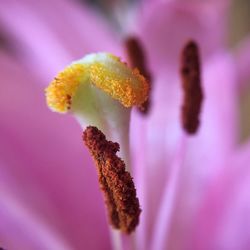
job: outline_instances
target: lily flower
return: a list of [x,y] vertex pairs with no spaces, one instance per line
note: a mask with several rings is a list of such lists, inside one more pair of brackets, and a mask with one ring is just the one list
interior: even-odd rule
[[[226,47],[226,19],[229,1],[145,1],[136,9],[122,12],[132,15],[123,16],[119,25],[122,37],[112,30],[106,20],[84,4],[76,1],[51,0],[49,4],[43,1],[29,1],[22,3],[10,0],[1,4],[0,9],[3,40],[0,52],[1,75],[0,108],[1,119],[0,128],[0,198],[0,247],[7,249],[120,249],[248,249],[250,240],[249,168],[250,148],[249,140],[242,146],[238,141],[238,100],[240,92],[245,86],[242,82],[250,78],[247,68],[250,48],[248,38],[233,52]],[[120,180],[126,175],[128,179],[118,193],[123,197],[128,187],[133,195],[129,196],[136,206],[132,229],[120,223],[125,217],[128,222],[131,217],[123,214],[118,221],[109,220],[112,209],[107,213],[99,187],[95,165],[91,155],[97,163],[100,155],[107,158],[100,164],[115,172],[117,166],[121,171]],[[61,86],[65,99],[59,94],[59,104],[47,96],[48,103],[55,108],[76,114],[80,127],[70,115],[60,115],[50,112],[44,102],[44,88],[66,65],[71,65],[67,74],[59,74],[49,92],[54,98],[58,93],[58,79],[64,79],[68,85]],[[128,104],[121,91],[112,91],[106,81],[117,79],[119,86],[132,77],[130,83],[132,100],[138,100]],[[190,67],[186,49],[191,38],[198,52],[192,53]],[[104,51],[116,55],[133,67],[138,67],[144,77],[109,54],[97,54]],[[195,88],[197,99],[190,98],[188,85],[190,78],[197,83]],[[149,111],[143,114],[136,108],[130,109],[133,105],[141,106],[149,96]],[[114,9],[114,18],[121,17],[119,9]],[[79,61],[75,61],[90,53],[98,53]],[[120,212],[120,203],[114,201],[116,211]],[[92,70],[97,63],[103,63],[97,71]],[[149,92],[145,79],[152,83]],[[106,192],[106,205],[111,204]],[[187,124],[191,115],[191,130]],[[135,41],[134,46],[128,46],[130,41]],[[99,170],[99,180],[104,170]],[[110,230],[110,221],[115,229]],[[109,162],[118,163],[113,167]],[[105,192],[104,183],[100,185]]]

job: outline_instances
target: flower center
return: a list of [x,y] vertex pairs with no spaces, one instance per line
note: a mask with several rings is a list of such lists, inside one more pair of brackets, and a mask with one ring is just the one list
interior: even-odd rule
[[[84,130],[83,136],[83,140],[95,161],[99,178],[99,182],[104,195],[105,200],[111,225],[115,228],[127,233],[134,231],[139,222],[140,208],[134,184],[131,176],[128,171],[130,166],[129,135],[130,113],[129,107],[138,106],[144,103],[148,97],[149,87],[148,82],[145,77],[140,74],[137,68],[131,69],[117,57],[107,53],[99,53],[87,55],[82,59],[74,62],[58,75],[46,89],[46,95],[48,106],[54,111],[64,113],[70,110],[81,124]],[[120,149],[121,144],[121,158],[116,155]]]

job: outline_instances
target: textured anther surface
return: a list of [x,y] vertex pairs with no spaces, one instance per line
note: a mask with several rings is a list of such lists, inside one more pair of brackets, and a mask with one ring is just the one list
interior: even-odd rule
[[139,106],[147,100],[149,91],[149,85],[147,80],[140,73],[138,69],[131,69],[117,57],[108,53],[100,53],[96,54],[91,54],[86,56],[82,59],[73,63],[73,64],[69,66],[63,71],[58,74],[45,91],[48,106],[53,110],[58,112],[65,113],[70,109],[72,101],[80,84],[92,84],[106,93],[126,107]]
[[95,127],[89,126],[83,133],[83,141],[88,148],[95,162],[98,174],[100,186],[104,194],[104,197],[108,212],[110,222],[113,227],[127,233],[134,231],[139,222],[139,217],[141,210],[139,206],[139,202],[136,196],[136,190],[130,173],[125,170],[125,164],[116,154],[119,149],[119,144],[108,141],[103,133]]
[[71,101],[74,96],[77,89],[77,88],[81,82],[82,77],[86,72],[84,65],[76,64],[75,64],[66,68],[55,77],[54,79],[46,89],[45,91],[47,103],[49,107],[53,110],[61,113],[65,113],[66,112],[70,109]]
[[195,134],[197,131],[200,123],[199,118],[203,98],[203,94],[201,84],[201,76],[199,53],[197,44],[193,41],[189,41],[184,47],[181,56],[181,64],[180,71],[182,82],[182,86],[184,94],[184,99],[182,109],[182,125],[185,131],[190,134]]
[[[149,84],[150,90],[151,92],[152,86],[152,80],[151,75],[147,67],[146,58],[145,52],[139,40],[135,37],[128,37],[125,41],[125,48],[126,52],[129,62],[130,66],[134,68],[138,68],[139,70],[142,74],[147,80]],[[147,114],[150,108],[150,95],[149,98],[143,103],[138,107],[142,114]]]
[[106,54],[106,61],[100,60],[90,65],[90,77],[93,84],[104,91],[109,94],[115,99],[121,102],[125,107],[138,106],[147,100],[148,96],[149,88],[148,81],[140,73],[138,69],[130,69],[125,63],[121,62],[119,58],[114,56],[110,54]]

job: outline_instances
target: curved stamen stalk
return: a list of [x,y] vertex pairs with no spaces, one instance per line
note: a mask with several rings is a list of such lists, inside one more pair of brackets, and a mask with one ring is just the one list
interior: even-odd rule
[[119,143],[121,147],[121,155],[128,168],[130,164],[129,159],[129,140],[128,140],[130,116],[130,107],[140,105],[147,100],[149,89],[148,83],[145,78],[141,75],[137,69],[129,69],[125,63],[121,62],[119,58],[107,53],[89,54],[82,59],[74,62],[58,75],[46,90],[46,95],[48,106],[54,111],[62,113],[71,112],[80,123],[83,128],[89,125],[97,127],[105,134],[108,139]]
[[201,84],[201,71],[198,45],[193,41],[188,41],[185,45],[181,53],[180,70],[180,74],[182,82],[182,87],[184,94],[184,99],[181,112],[181,119],[183,130],[177,149],[170,171],[171,171],[169,179],[164,189],[163,194],[162,201],[160,205],[157,219],[155,224],[155,228],[152,242],[151,249],[163,249],[167,244],[167,239],[166,235],[169,235],[172,220],[171,219],[176,203],[180,181],[183,162],[186,153],[188,140],[188,136],[194,136],[198,131],[200,123],[199,119],[203,98],[203,92]]
[[184,132],[180,137],[180,141],[178,145],[177,150],[170,168],[171,173],[170,174],[169,179],[164,188],[161,204],[160,204],[157,218],[155,224],[155,228],[153,236],[152,244],[150,249],[163,249],[167,245],[168,237],[172,221],[171,218],[173,214],[176,203],[176,199],[178,194],[178,190],[180,183],[181,168],[183,164],[184,156],[185,158],[187,140],[187,136]]
[[[105,198],[111,220],[111,224],[122,231],[128,233],[132,232],[138,224],[140,211],[139,204],[135,191],[133,187],[133,182],[128,171],[130,164],[129,139],[129,133],[130,111],[132,106],[139,106],[148,99],[149,85],[145,78],[141,75],[137,69],[131,69],[117,57],[107,53],[89,54],[82,59],[74,62],[58,75],[46,90],[47,105],[54,111],[61,113],[71,112],[81,124],[82,128],[89,126],[84,133],[84,140],[96,162],[101,187],[105,192]],[[119,237],[115,232],[111,233],[114,244],[114,250],[121,247]],[[112,155],[118,151],[120,144],[121,152],[121,159],[117,156]],[[93,138],[105,137],[99,145]],[[133,203],[138,206],[129,206]],[[94,144],[94,152],[91,149]],[[114,180],[117,185],[113,184]]]

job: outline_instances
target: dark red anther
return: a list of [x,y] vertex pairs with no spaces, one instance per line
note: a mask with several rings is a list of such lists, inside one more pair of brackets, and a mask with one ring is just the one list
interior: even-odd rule
[[134,231],[139,222],[139,216],[141,212],[138,199],[136,196],[136,190],[130,173],[125,170],[125,164],[116,154],[119,149],[119,144],[108,141],[103,133],[95,127],[89,126],[83,133],[83,141],[88,148],[95,162],[98,174],[100,186],[104,194],[104,197],[108,212],[110,222],[113,227],[127,233]]
[[200,113],[203,99],[203,94],[201,84],[201,74],[200,63],[199,52],[197,44],[193,41],[189,41],[184,47],[181,54],[181,62],[180,71],[182,82],[182,86],[184,94],[184,98],[182,108],[182,125],[185,131],[190,134],[195,134],[197,131],[200,123],[199,118]]
[[[136,37],[128,37],[125,41],[125,48],[129,63],[129,65],[133,68],[138,68],[140,72],[148,81],[149,82],[150,90],[152,89],[152,82],[151,75],[147,67],[146,60],[145,52],[141,43]],[[138,107],[140,112],[143,114],[147,114],[149,112],[150,106],[150,95],[146,102],[143,103],[143,104]]]

